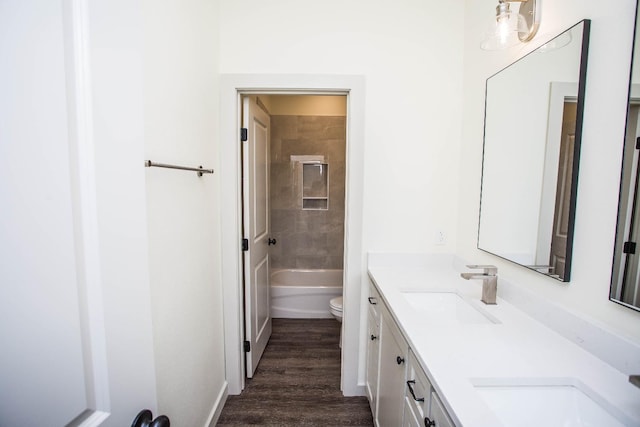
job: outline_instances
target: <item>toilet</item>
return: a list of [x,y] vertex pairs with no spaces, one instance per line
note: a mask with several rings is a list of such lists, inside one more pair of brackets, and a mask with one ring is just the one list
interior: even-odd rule
[[[331,299],[329,303],[330,313],[342,324],[343,312],[343,297],[336,297]],[[342,326],[341,324],[340,332],[340,336],[339,347],[342,348]]]
[[340,322],[342,322],[343,312],[343,298],[341,295],[340,297],[336,297],[331,299],[329,303],[329,306],[331,314]]

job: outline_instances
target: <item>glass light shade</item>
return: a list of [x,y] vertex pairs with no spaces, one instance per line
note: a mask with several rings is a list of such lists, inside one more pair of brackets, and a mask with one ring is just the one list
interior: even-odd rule
[[518,13],[510,11],[507,7],[507,10],[499,14],[485,35],[480,47],[484,50],[499,50],[514,46],[521,42],[519,35],[521,33],[529,34],[529,28],[523,16]]
[[571,31],[565,31],[565,32],[546,43],[538,48],[537,52],[541,53],[545,53],[553,51],[561,48],[571,43],[572,39]]

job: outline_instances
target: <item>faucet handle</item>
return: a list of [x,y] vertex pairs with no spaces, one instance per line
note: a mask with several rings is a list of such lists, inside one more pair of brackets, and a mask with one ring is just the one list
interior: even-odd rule
[[466,265],[467,268],[474,269],[482,269],[484,274],[491,275],[496,275],[498,270],[496,266],[492,265]]

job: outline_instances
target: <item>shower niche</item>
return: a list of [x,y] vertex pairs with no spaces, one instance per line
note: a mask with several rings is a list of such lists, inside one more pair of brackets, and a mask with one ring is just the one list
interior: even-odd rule
[[328,163],[314,162],[312,163],[302,163],[302,210],[328,210],[329,194]]

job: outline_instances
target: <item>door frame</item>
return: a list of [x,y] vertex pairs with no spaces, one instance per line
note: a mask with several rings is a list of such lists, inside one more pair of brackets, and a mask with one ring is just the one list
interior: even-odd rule
[[361,360],[364,355],[359,350],[365,344],[360,331],[367,319],[362,313],[360,301],[363,287],[366,283],[366,260],[362,248],[362,240],[364,156],[364,108],[365,80],[363,76],[346,75],[248,74],[222,74],[220,82],[220,157],[219,161],[221,242],[222,246],[221,275],[223,286],[226,374],[229,395],[239,394],[244,387],[245,379],[244,355],[242,346],[244,326],[242,299],[242,260],[241,241],[242,237],[240,128],[241,124],[241,96],[253,94],[293,94],[316,95],[338,94],[347,96],[347,120],[346,153],[347,164],[345,204],[344,278],[343,341],[341,367],[341,388],[345,396],[364,395],[364,365]]

